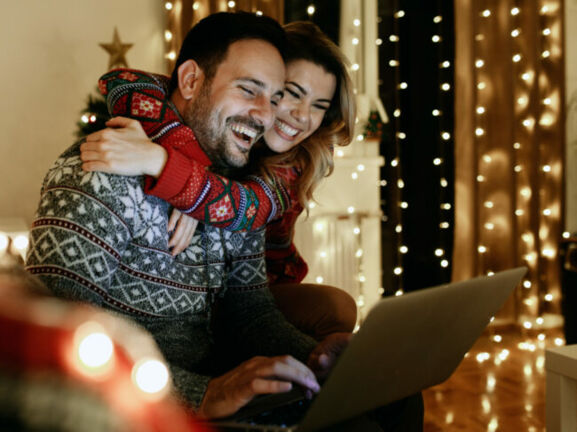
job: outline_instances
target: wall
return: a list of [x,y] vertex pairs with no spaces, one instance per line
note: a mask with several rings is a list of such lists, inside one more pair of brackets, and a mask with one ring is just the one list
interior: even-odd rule
[[114,27],[118,28],[122,42],[135,44],[126,54],[129,66],[157,72],[165,72],[163,33],[165,25],[164,1],[156,0],[28,0],[24,1],[2,1],[0,13],[3,18],[0,35],[3,66],[0,70],[0,79],[3,84],[0,102],[0,128],[2,135],[0,146],[0,220],[8,218],[22,218],[26,224],[31,222],[39,197],[39,191],[44,174],[58,155],[73,142],[79,113],[85,105],[87,96],[94,91],[98,77],[107,71],[109,56],[98,44],[112,42]]
[[574,168],[577,167],[577,51],[574,47],[577,40],[577,27],[574,25],[577,21],[577,0],[565,0],[565,39],[566,81],[566,116],[567,120],[566,127],[567,136],[566,138],[567,148],[566,171],[566,230],[572,233],[577,233],[577,170]]

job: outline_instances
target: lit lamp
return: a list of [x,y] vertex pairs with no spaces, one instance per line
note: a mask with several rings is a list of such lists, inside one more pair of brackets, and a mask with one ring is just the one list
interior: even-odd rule
[[8,218],[6,219],[0,219],[0,259],[9,256],[14,256],[23,259],[25,258],[29,243],[28,238],[28,231],[27,226],[22,219],[14,218]]

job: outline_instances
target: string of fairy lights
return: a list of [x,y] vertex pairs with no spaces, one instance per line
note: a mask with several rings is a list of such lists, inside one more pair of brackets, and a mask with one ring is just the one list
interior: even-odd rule
[[[556,312],[555,300],[559,298],[558,242],[560,234],[562,175],[562,147],[559,143],[559,135],[561,108],[561,90],[557,81],[561,58],[561,19],[559,2],[547,1],[538,6],[518,0],[509,11],[511,58],[513,78],[513,137],[509,150],[512,163],[514,194],[500,194],[500,187],[494,176],[499,175],[493,165],[498,164],[504,150],[488,143],[487,128],[491,127],[488,119],[491,102],[491,80],[498,79],[487,70],[490,61],[490,47],[484,46],[487,31],[494,27],[495,11],[490,8],[479,9],[478,31],[475,40],[476,56],[474,65],[477,103],[475,110],[475,137],[478,150],[477,181],[480,207],[479,212],[477,258],[481,273],[491,274],[499,264],[492,258],[503,246],[495,235],[509,223],[518,241],[513,247],[517,249],[518,263],[526,265],[529,271],[522,284],[519,320],[526,329],[539,328],[545,326],[545,316]],[[536,23],[539,29],[537,36],[532,28]],[[511,209],[512,215],[504,214],[504,209]],[[510,195],[511,203],[504,202]]]
[[[437,262],[446,281],[450,279],[452,226],[452,188],[453,188],[451,159],[452,147],[452,121],[449,107],[452,106],[452,86],[453,75],[450,51],[445,45],[445,23],[439,7],[436,14],[431,15],[433,23],[433,33],[430,38],[431,48],[435,54],[439,71],[431,75],[439,80],[436,105],[431,111],[434,127],[439,133],[430,139],[437,150],[431,162],[436,169],[433,174],[439,177],[430,180],[439,182],[438,207],[438,217],[439,223],[433,255],[428,258],[432,262]],[[386,219],[394,224],[394,231],[396,243],[394,262],[391,270],[395,277],[395,294],[399,295],[404,292],[403,279],[405,258],[411,253],[405,239],[403,224],[406,211],[410,205],[409,199],[418,199],[418,197],[409,197],[405,192],[405,183],[403,169],[403,154],[408,142],[415,137],[410,137],[405,129],[411,129],[411,122],[403,106],[410,84],[406,79],[407,73],[402,68],[407,65],[401,64],[401,58],[408,47],[403,47],[404,42],[401,38],[407,25],[408,12],[399,6],[399,2],[395,2],[391,32],[387,39],[392,47],[388,65],[393,71],[395,86],[393,114],[393,125],[394,135],[393,140],[394,154],[389,163],[392,182],[381,179],[381,186],[389,189],[386,193],[393,204]]]

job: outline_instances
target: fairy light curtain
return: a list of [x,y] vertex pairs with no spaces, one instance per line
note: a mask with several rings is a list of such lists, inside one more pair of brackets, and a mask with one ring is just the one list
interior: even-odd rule
[[563,2],[559,0],[455,0],[456,48],[455,132],[456,180],[456,217],[453,277],[458,280],[522,265],[530,269],[522,285],[505,306],[498,318],[521,323],[527,329],[554,325],[559,309],[560,283],[558,248],[563,224],[564,116]]
[[381,187],[383,218],[383,285],[387,296],[449,281],[451,276],[453,233],[453,152],[454,148],[453,125],[453,81],[454,71],[453,56],[453,8],[451,3],[441,1],[423,2],[411,0],[387,0],[379,2],[379,20],[380,94],[387,111],[393,114],[386,128],[380,151],[387,161],[382,170]]
[[167,27],[165,32],[167,70],[168,73],[172,72],[182,42],[188,31],[194,24],[203,18],[213,13],[225,11],[246,11],[269,16],[282,23],[284,19],[284,0],[172,0],[170,1],[163,1],[167,16]]

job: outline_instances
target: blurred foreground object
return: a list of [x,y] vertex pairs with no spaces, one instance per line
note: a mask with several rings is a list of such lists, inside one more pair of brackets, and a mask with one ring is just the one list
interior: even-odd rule
[[148,334],[128,321],[86,305],[63,301],[50,296],[47,290],[36,278],[25,271],[16,257],[6,254],[0,257],[0,430],[37,431],[130,432],[190,431],[207,432],[207,428],[196,425],[184,408],[171,396],[171,376],[153,340]]

